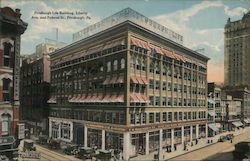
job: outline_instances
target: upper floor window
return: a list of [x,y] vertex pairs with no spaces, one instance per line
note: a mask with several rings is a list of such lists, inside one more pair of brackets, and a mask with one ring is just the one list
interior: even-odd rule
[[124,69],[125,67],[125,59],[123,57],[121,60],[121,69]]
[[110,60],[107,64],[107,72],[110,72],[111,70],[111,64]]
[[10,61],[11,51],[12,45],[9,43],[5,43],[3,44],[4,46],[4,66],[9,67],[10,67]]
[[113,66],[114,71],[116,71],[118,68],[118,62],[119,61],[115,60]]

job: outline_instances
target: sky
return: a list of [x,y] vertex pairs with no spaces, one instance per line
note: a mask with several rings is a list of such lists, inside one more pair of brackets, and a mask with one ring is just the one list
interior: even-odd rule
[[[22,55],[35,53],[35,45],[45,42],[45,38],[56,39],[56,28],[58,28],[58,40],[68,44],[72,43],[72,35],[80,30],[105,18],[125,8],[129,7],[180,34],[184,37],[184,41],[183,45],[193,50],[204,49],[203,54],[210,58],[208,65],[208,82],[224,82],[224,27],[229,17],[234,21],[241,19],[244,13],[250,10],[250,0],[210,0],[206,1],[198,0],[0,0],[1,7],[9,6],[14,9],[17,8],[21,9],[22,16],[22,20],[28,23],[28,27],[21,39],[21,53]],[[36,15],[35,12],[60,12],[58,11],[69,12],[74,12],[79,11],[87,13],[88,19],[81,20],[79,19],[62,19],[58,20],[46,19],[47,20],[31,18]]]

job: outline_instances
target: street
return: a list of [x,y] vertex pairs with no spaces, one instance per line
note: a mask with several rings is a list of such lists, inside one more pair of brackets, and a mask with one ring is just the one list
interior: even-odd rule
[[246,131],[246,132],[237,136],[233,139],[233,143],[230,143],[230,141],[222,142],[217,143],[203,148],[198,150],[193,151],[189,153],[183,154],[185,155],[178,156],[174,158],[170,159],[171,161],[178,160],[220,160],[233,161],[233,157],[232,152],[234,149],[234,144],[235,144],[242,141],[250,141],[250,131]]

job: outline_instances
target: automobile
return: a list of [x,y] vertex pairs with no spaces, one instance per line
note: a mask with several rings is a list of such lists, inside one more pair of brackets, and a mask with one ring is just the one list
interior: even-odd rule
[[63,152],[68,155],[75,155],[78,149],[78,146],[76,145],[67,145],[65,149],[63,149]]
[[49,148],[54,149],[60,149],[60,141],[58,140],[50,139],[48,145]]
[[220,139],[219,137],[218,142],[223,142],[227,141],[227,137],[225,136],[220,136]]
[[232,134],[227,134],[226,136],[228,141],[229,140],[230,140],[234,138],[234,135]]
[[95,152],[93,148],[87,147],[79,147],[78,151],[75,156],[78,158],[83,159],[91,159],[93,155],[94,153],[95,155]]
[[234,149],[233,153],[234,160],[237,160],[250,159],[250,141],[242,141],[244,142],[240,142],[236,144],[235,145],[235,151]]
[[24,152],[27,151],[36,151],[36,147],[34,145],[34,141],[29,139],[25,139],[27,140],[24,140],[23,150]]
[[48,137],[45,135],[40,135],[38,139],[38,144],[45,145],[47,142]]

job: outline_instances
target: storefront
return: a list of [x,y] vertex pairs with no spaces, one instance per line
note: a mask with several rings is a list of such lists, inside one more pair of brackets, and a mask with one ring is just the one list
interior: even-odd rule
[[116,150],[123,150],[123,134],[116,133],[112,132],[106,132],[105,135],[105,150],[115,149]]
[[96,129],[92,129],[88,128],[88,133],[87,131],[88,135],[87,142],[88,147],[97,147],[97,149],[101,149],[102,145],[102,130]]
[[135,154],[144,154],[146,153],[145,149],[146,145],[146,134],[144,133],[141,133],[137,134],[131,134],[131,141],[132,147],[135,152]]
[[149,152],[152,152],[158,149],[159,149],[159,131],[155,131],[153,132],[149,132]]

